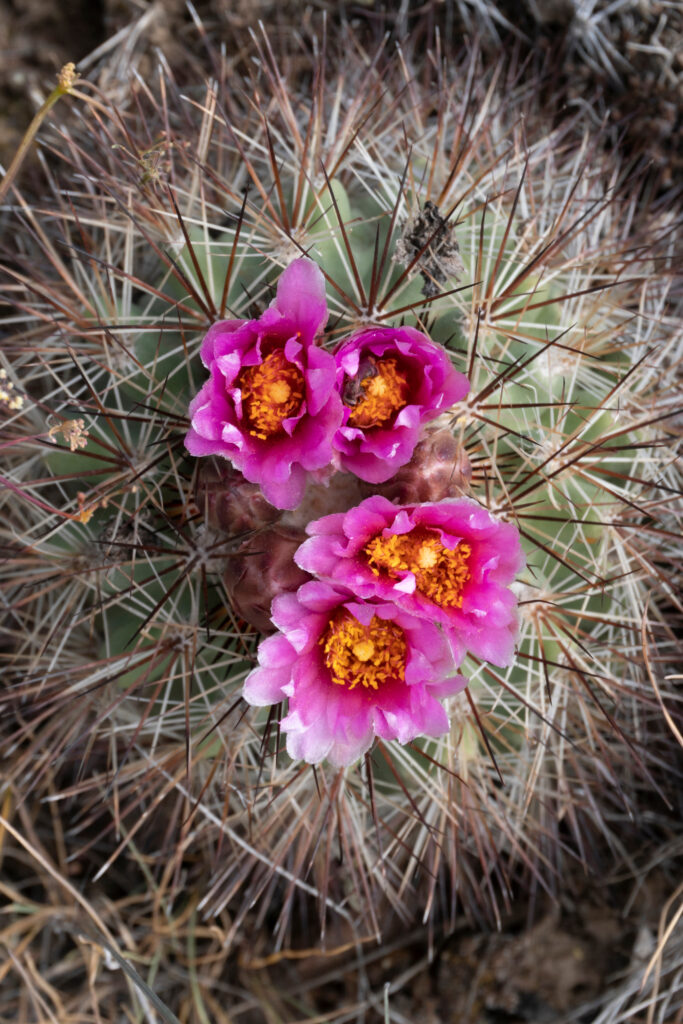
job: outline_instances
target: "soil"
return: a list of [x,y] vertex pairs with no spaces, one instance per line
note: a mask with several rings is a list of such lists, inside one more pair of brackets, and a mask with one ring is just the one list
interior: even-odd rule
[[[328,936],[328,952],[292,960],[293,953],[258,957],[259,937],[247,937],[238,963],[242,982],[249,988],[249,977],[258,974],[270,993],[269,1008],[280,1020],[288,1020],[289,996],[295,991],[321,1019],[334,1021],[340,1007],[352,1005],[358,993],[359,976],[375,1010],[369,1019],[378,1024],[386,1019],[414,1024],[555,1024],[563,1022],[593,1021],[610,1000],[617,998],[626,977],[641,977],[657,944],[657,910],[671,888],[671,877],[657,870],[639,884],[639,894],[634,904],[624,885],[586,886],[577,899],[549,902],[531,926],[526,917],[527,908],[518,904],[502,921],[499,932],[462,924],[449,936],[439,940],[422,929],[400,933],[380,949],[367,943],[360,957],[336,956],[333,948],[348,949],[348,935]],[[386,1017],[384,994],[392,1014]],[[252,1024],[262,1024],[256,1015]]]

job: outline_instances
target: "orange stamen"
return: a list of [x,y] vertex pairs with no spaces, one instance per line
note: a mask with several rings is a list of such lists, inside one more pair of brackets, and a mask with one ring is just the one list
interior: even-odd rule
[[347,612],[342,611],[331,618],[328,625],[319,642],[323,649],[325,663],[335,684],[353,689],[358,685],[376,692],[383,683],[392,680],[404,680],[407,654],[407,645],[404,632],[396,623],[383,620],[375,615],[366,627]]
[[441,542],[437,533],[423,527],[416,527],[407,534],[395,535],[385,538],[380,534],[367,543],[362,550],[373,573],[377,576],[384,574],[396,579],[402,572],[410,572],[414,574],[418,591],[441,607],[462,607],[464,584],[472,577],[467,564],[472,551],[469,544],[461,542],[453,549],[446,548]]
[[363,394],[357,404],[351,408],[348,423],[352,426],[363,429],[386,426],[407,403],[409,389],[406,371],[399,369],[394,358],[378,359],[374,365],[377,374],[365,376],[360,382]]
[[298,412],[303,399],[305,384],[301,371],[292,363],[287,360],[282,349],[275,349],[264,358],[261,364],[244,368],[237,377],[236,383],[241,392],[243,412],[250,434],[263,440],[282,432],[282,421]]

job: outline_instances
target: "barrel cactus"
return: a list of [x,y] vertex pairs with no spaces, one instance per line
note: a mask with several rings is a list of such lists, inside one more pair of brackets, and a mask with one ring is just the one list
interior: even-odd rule
[[[206,921],[229,912],[232,942],[247,919],[271,920],[278,947],[290,942],[294,907],[317,904],[319,932],[343,928],[353,940],[388,933],[398,920],[452,925],[461,908],[473,919],[498,923],[515,893],[556,892],[569,865],[620,855],[634,816],[652,800],[668,803],[674,651],[677,480],[671,442],[679,407],[674,383],[681,341],[671,292],[676,223],[665,206],[640,215],[648,181],[618,159],[579,112],[551,127],[534,113],[536,79],[481,67],[475,50],[449,64],[436,52],[418,68],[408,50],[336,57],[318,48],[294,67],[279,66],[264,36],[242,77],[218,53],[212,80],[178,89],[170,73],[108,93],[82,81],[81,96],[40,135],[43,182],[30,200],[14,190],[2,211],[11,234],[2,269],[12,304],[3,356],[4,544],[10,573],[3,615],[12,680],[3,699],[19,724],[4,741],[12,793],[41,793],[54,774],[80,809],[67,843],[97,877],[142,858],[163,885],[169,908],[191,887]],[[519,619],[515,655],[503,666],[470,651],[459,669],[469,684],[446,699],[448,731],[404,744],[380,739],[352,765],[310,764],[287,755],[279,727],[285,708],[248,706],[241,697],[277,592],[295,593],[302,580],[295,560],[310,522],[381,495],[386,502],[469,500],[521,536],[526,564],[513,584]],[[432,339],[469,383],[469,392],[423,429],[414,456],[385,481],[321,478],[283,512],[227,460],[186,449],[191,403],[206,381],[199,348],[215,322],[257,320],[272,303],[284,269],[304,258],[321,269],[329,312],[323,349],[368,328],[411,328]]]

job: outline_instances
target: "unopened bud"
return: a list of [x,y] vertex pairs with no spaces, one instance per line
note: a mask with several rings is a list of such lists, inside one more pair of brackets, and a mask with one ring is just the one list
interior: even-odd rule
[[271,606],[273,598],[284,592],[295,590],[311,577],[294,563],[294,553],[307,536],[301,528],[278,525],[261,530],[249,539],[232,555],[222,579],[234,612],[261,632],[270,632],[275,628],[271,620]]
[[279,519],[282,513],[266,500],[259,485],[248,482],[239,471],[235,470],[226,462],[217,463],[207,460],[199,471],[195,496],[195,502],[208,525],[231,536],[251,532]]
[[405,465],[386,483],[365,486],[369,494],[380,494],[390,500],[402,504],[409,504],[438,501],[445,498],[462,496],[468,492],[472,473],[471,465],[463,448],[456,440],[450,430],[443,428],[427,432],[415,448],[411,460]]

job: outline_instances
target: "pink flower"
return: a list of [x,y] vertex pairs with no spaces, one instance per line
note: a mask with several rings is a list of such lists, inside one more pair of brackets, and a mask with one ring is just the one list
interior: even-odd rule
[[338,386],[345,406],[343,422],[334,439],[341,467],[372,483],[384,482],[409,460],[418,441],[422,424],[434,418],[465,396],[470,388],[467,378],[453,368],[446,351],[414,328],[371,327],[352,336],[341,344],[335,353]]
[[342,418],[342,405],[335,386],[335,365],[333,356],[313,342],[328,318],[323,277],[317,265],[305,259],[297,259],[280,275],[275,302],[256,320],[221,321],[212,325],[201,346],[201,358],[211,375],[190,405],[191,427],[184,442],[192,456],[223,455],[251,482],[260,485],[267,500],[276,507],[292,509],[302,500],[308,472],[326,467],[333,458],[332,440]]
[[262,641],[258,653],[259,666],[245,679],[243,695],[247,702],[261,707],[289,699],[288,713],[279,725],[287,737],[287,751],[292,758],[317,763],[325,759],[338,766],[350,765],[369,749],[375,737],[405,743],[422,734],[437,736],[448,730],[448,718],[440,700],[462,690],[468,682],[456,672],[452,654],[442,632],[430,622],[412,617],[392,603],[358,601],[349,591],[317,580],[302,585],[297,592],[278,596],[273,601],[273,619],[280,632]]
[[472,500],[458,499],[397,507],[382,496],[373,496],[347,512],[331,514],[309,524],[306,531],[311,535],[294,556],[299,566],[310,573],[348,588],[359,598],[394,602],[406,612],[442,624],[449,638],[456,661],[459,665],[467,651],[501,666],[511,662],[517,633],[516,598],[508,586],[526,563],[516,527],[498,520]]

